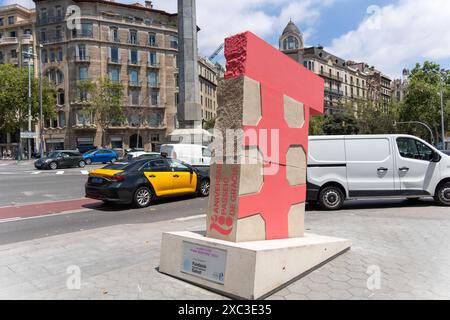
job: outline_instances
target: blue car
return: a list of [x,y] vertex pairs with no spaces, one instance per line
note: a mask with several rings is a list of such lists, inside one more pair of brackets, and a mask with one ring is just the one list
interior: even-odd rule
[[83,158],[84,158],[86,164],[96,163],[105,163],[109,162],[111,163],[115,163],[119,157],[117,152],[113,150],[107,149],[100,149],[98,150],[92,150],[83,154]]

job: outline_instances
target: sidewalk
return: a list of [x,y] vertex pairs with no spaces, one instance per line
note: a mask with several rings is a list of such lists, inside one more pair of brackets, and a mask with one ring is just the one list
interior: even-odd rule
[[[450,255],[447,238],[450,231],[450,218],[447,208],[431,207],[381,208],[350,210],[335,213],[319,212],[308,212],[306,222],[307,232],[347,238],[354,242],[350,251],[273,295],[268,299],[450,299]],[[219,295],[158,273],[161,232],[186,230],[195,231],[204,230],[205,220],[199,217],[193,219],[176,220],[147,224],[120,225],[0,246],[0,298],[9,299],[225,299]],[[70,275],[67,271],[68,266],[79,266],[81,273],[81,290],[68,290],[66,283]],[[379,267],[381,280],[379,289],[367,290],[367,280],[372,275],[366,273]]]

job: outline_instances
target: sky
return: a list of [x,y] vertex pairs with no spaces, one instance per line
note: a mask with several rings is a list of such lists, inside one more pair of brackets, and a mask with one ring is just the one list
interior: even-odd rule
[[[197,0],[197,23],[201,30],[198,36],[200,55],[210,56],[226,37],[244,31],[251,31],[278,48],[278,39],[287,23],[292,19],[303,33],[306,46],[323,45],[327,51],[345,59],[365,62],[392,77],[399,78],[404,67],[412,69],[416,63],[431,60],[441,64],[442,68],[450,69],[450,0]],[[154,8],[176,13],[177,0],[153,0]],[[31,0],[0,0],[0,4],[20,3],[28,7],[35,5]],[[127,3],[144,2],[144,0],[115,0]]]

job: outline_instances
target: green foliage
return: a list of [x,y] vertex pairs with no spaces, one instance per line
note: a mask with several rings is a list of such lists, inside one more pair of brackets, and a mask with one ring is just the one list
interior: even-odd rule
[[314,116],[310,118],[309,129],[309,135],[324,135],[323,125],[324,123],[324,117],[322,116]]
[[358,106],[361,111],[358,115],[358,121],[360,130],[358,134],[392,134],[396,133],[397,129],[395,122],[398,121],[397,108],[398,110],[398,104],[394,102],[391,102],[388,112],[383,111],[381,108],[376,106],[373,102],[369,101],[370,102],[363,103]]
[[[113,123],[124,121],[125,118],[122,106],[123,105],[124,91],[123,85],[121,83],[112,81],[107,78],[103,78],[95,82],[88,80],[80,81],[77,85],[79,91],[87,93],[88,99],[82,102],[84,105],[83,112],[86,117],[93,117],[95,124],[97,124],[103,132]],[[102,136],[104,139],[104,134]]]
[[203,129],[207,130],[212,129],[214,129],[216,120],[216,118],[212,118],[208,120],[205,120],[203,123]]
[[[426,61],[423,65],[417,64],[411,73],[406,91],[405,99],[399,108],[399,119],[404,122],[411,121],[418,121],[423,122],[432,128],[434,134],[440,142],[442,138],[441,129],[441,100],[440,93],[442,88],[444,99],[444,116],[447,123],[446,131],[448,131],[448,121],[450,114],[450,106],[449,102],[450,92],[450,70],[441,70],[439,65],[432,62]],[[415,125],[401,127],[407,133],[415,134],[425,139],[430,140],[430,135],[426,128]]]
[[323,130],[326,135],[351,135],[358,134],[360,130],[357,120],[353,113],[347,112],[341,112],[343,113],[338,113],[330,115],[325,116],[323,127]]
[[[0,65],[0,130],[12,132],[28,126],[28,109],[29,105],[28,98],[28,68],[18,68],[8,64]],[[43,111],[44,117],[54,118],[56,114],[56,91],[53,85],[49,82],[47,78],[43,78]],[[31,83],[31,101],[32,103],[31,110],[32,122],[38,121],[40,115],[39,102],[39,80],[32,76]]]

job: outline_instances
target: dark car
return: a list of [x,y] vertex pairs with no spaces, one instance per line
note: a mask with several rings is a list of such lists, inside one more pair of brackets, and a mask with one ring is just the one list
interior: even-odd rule
[[133,204],[137,207],[143,208],[149,205],[153,199],[165,197],[195,194],[205,197],[209,195],[210,183],[209,173],[199,170],[187,164],[177,160],[160,156],[160,158],[140,159],[118,162],[90,172],[88,180],[85,186],[86,197],[101,200],[107,203],[120,203]]
[[81,153],[77,151],[69,150],[62,150],[60,151],[56,151],[50,152],[47,156],[42,159],[36,160],[34,164],[37,169],[48,169],[55,170],[59,168],[72,167],[78,167],[82,168],[85,167],[86,163]]

